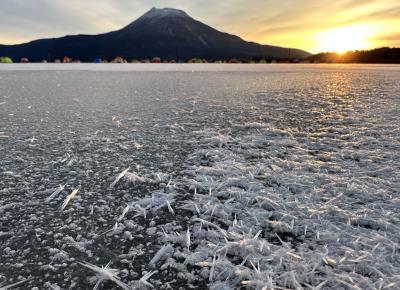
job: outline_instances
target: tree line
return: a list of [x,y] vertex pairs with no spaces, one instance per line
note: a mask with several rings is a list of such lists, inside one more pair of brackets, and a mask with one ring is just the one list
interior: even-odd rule
[[400,63],[400,48],[395,48],[384,47],[370,50],[364,50],[348,51],[342,54],[329,52],[316,54],[308,58],[311,62],[330,63],[388,63],[396,64]]

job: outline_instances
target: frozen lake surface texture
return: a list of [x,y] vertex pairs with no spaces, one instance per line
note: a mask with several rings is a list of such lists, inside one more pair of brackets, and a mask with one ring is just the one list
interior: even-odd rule
[[264,289],[400,289],[400,66],[252,65],[50,65],[1,65],[0,70],[0,289]]

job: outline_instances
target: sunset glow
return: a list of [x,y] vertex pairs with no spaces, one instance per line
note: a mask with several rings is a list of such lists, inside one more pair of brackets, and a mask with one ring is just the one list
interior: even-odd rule
[[374,47],[372,39],[375,29],[373,26],[363,25],[357,26],[348,26],[336,28],[326,31],[321,32],[316,35],[317,42],[319,43],[318,51],[325,52],[332,52],[343,53],[350,50],[359,50],[368,49]]

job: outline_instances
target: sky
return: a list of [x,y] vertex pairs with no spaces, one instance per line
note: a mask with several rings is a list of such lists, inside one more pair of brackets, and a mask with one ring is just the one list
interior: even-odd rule
[[303,49],[313,53],[329,51],[343,52],[347,50],[372,48],[386,46],[400,46],[400,0],[394,0],[203,0],[49,0],[0,0],[0,44],[17,44],[40,38],[56,37],[71,34],[96,34],[119,29],[133,21],[153,7],[162,8],[166,7],[182,9],[194,18],[222,31],[237,35],[246,40],[266,44]]

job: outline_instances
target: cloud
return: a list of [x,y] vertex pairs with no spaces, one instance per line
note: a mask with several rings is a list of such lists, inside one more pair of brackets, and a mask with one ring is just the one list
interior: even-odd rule
[[[346,25],[363,22],[383,23],[389,19],[400,25],[397,19],[400,19],[400,3],[396,0],[322,0],[318,1],[312,0],[222,0],[218,1],[212,0],[87,0],[0,0],[0,43],[15,43],[40,38],[82,33],[92,34],[105,32],[118,29],[128,24],[154,6],[159,7],[172,7],[185,10],[193,17],[222,31],[238,35],[244,39],[277,45],[285,45],[292,44],[301,48],[310,49],[307,43],[313,33],[318,33],[323,30]],[[390,31],[384,33],[392,35],[398,37]]]

